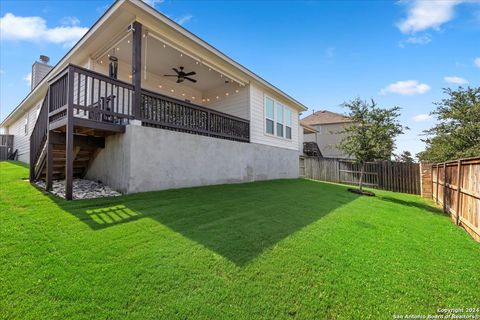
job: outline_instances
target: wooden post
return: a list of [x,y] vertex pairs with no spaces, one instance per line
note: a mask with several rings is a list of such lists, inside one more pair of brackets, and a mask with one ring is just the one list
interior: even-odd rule
[[461,181],[462,177],[461,172],[462,168],[461,164],[461,160],[458,160],[457,175],[457,190],[456,207],[455,212],[456,210],[456,224],[459,225],[460,223],[460,206],[461,196],[460,198],[461,190]]
[[437,164],[436,167],[437,171],[436,169],[436,197],[435,201],[436,199],[436,204],[438,204],[438,197],[439,181],[439,164]]
[[73,98],[74,74],[73,67],[69,67],[68,74],[67,97],[67,113],[66,136],[66,155],[65,178],[65,197],[68,201],[72,199],[73,189],[73,162],[74,158],[73,151]]
[[136,21],[133,24],[132,47],[132,85],[134,86],[133,93],[133,116],[137,119],[141,119],[141,56],[142,34],[142,26],[143,25]]
[[47,136],[47,145],[46,166],[46,191],[51,191],[53,182],[52,180],[53,178],[53,145],[51,142],[51,133],[52,132],[48,131]]
[[446,188],[446,162],[444,163],[444,167],[443,184],[443,211],[446,212]]

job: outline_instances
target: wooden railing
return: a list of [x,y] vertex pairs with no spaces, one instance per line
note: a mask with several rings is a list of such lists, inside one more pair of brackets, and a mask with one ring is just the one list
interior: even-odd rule
[[143,125],[171,130],[203,135],[225,139],[245,142],[249,142],[249,121],[244,119],[223,113],[187,102],[179,100],[147,90],[142,90],[142,99],[140,117]]
[[31,134],[30,139],[30,180],[34,180],[36,174],[35,170],[35,166],[43,150],[45,143],[47,139],[48,125],[48,102],[49,92],[48,90],[44,99],[40,110],[34,127]]
[[70,94],[72,99],[73,117],[86,119],[99,122],[123,125],[134,119],[140,120],[144,126],[154,127],[244,142],[249,142],[249,121],[247,120],[183,101],[150,91],[142,89],[140,111],[136,117],[133,108],[134,88],[131,84],[118,80],[112,79],[96,72],[73,65],[69,65],[62,73],[50,81],[50,100],[48,116],[48,122],[52,124],[67,118],[67,103]]
[[[127,124],[130,119],[133,119],[133,85],[119,80],[113,79],[99,73],[83,68],[77,66],[69,65],[62,73],[50,82],[52,97],[49,113],[49,122],[52,123],[66,118],[67,114],[67,102],[69,95],[72,95],[72,112],[74,117],[87,119],[93,121],[117,124]],[[70,88],[71,92],[67,89]]]

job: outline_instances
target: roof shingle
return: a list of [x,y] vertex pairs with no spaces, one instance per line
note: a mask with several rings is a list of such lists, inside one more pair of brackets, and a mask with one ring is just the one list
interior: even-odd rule
[[306,124],[311,126],[314,125],[331,124],[340,123],[348,123],[353,121],[348,118],[340,114],[325,110],[320,110],[322,111],[317,111],[310,115],[302,119],[302,122]]

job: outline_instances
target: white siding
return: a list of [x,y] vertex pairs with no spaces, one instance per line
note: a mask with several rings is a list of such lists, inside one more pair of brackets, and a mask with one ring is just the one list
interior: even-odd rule
[[[298,138],[299,128],[298,130],[299,122],[299,112],[283,101],[281,101],[284,105],[292,110],[292,139],[287,139],[273,136],[265,134],[264,100],[265,93],[259,88],[253,85],[250,85],[250,139],[252,143],[256,143],[289,149],[298,150],[299,146]],[[275,99],[279,98],[269,93],[268,95],[273,97]]]
[[244,88],[240,89],[238,93],[232,90],[227,98],[225,95],[225,88],[222,87],[204,92],[204,97],[211,97],[222,96],[222,98],[218,100],[215,100],[205,103],[206,107],[222,112],[246,119],[250,119],[250,114],[248,106],[249,105],[248,96],[248,88]]
[[8,133],[14,135],[13,142],[13,149],[16,150],[18,149],[18,160],[27,163],[29,162],[29,158],[30,136],[35,125],[38,113],[37,108],[41,107],[42,101],[38,101],[33,107],[29,109],[28,116],[28,131],[26,135],[24,129],[26,113],[22,114],[13,124],[8,127]]
[[303,155],[303,146],[304,138],[303,127],[299,125],[298,128],[298,150],[300,155]]
[[323,125],[317,125],[313,126],[319,131],[316,133],[307,134],[304,136],[304,140],[310,142],[316,142],[320,149],[322,153],[323,157],[336,158],[351,158],[341,150],[335,147],[335,145],[339,144],[346,134],[338,133],[343,130],[344,126],[348,125],[350,124],[325,124]]

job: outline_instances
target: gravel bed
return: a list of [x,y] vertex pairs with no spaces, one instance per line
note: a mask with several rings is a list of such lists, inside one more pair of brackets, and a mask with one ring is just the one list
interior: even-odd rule
[[[119,196],[122,194],[101,183],[89,180],[81,179],[73,179],[73,199],[90,199],[102,197]],[[65,198],[65,180],[54,180],[53,183],[51,193],[61,198]],[[46,181],[41,180],[36,182],[36,183],[40,188],[45,189]]]

